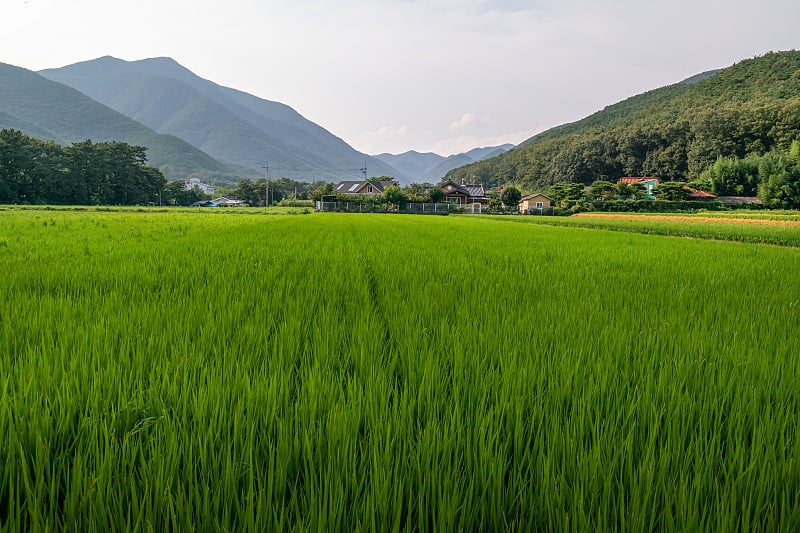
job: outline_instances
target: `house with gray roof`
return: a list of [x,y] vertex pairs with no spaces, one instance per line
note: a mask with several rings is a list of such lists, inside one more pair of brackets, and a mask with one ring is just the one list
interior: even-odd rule
[[335,188],[335,193],[345,195],[381,195],[388,187],[398,184],[392,180],[377,181],[367,180],[359,180],[357,181],[340,181]]
[[488,195],[483,184],[467,184],[465,183],[459,184],[452,180],[447,180],[438,185],[444,193],[447,202],[459,205],[465,205],[475,203],[484,204],[488,202]]

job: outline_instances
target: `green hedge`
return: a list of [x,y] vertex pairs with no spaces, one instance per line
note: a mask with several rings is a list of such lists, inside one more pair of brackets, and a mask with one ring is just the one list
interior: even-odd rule
[[701,210],[721,211],[743,209],[751,210],[762,209],[762,205],[754,204],[724,204],[718,201],[675,201],[653,200],[627,201],[617,200],[610,201],[579,202],[573,208],[574,212],[596,211],[609,212],[694,212]]

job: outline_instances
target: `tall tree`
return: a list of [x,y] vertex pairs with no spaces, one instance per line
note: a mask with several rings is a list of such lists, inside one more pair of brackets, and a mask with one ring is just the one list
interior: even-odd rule
[[503,190],[500,198],[503,205],[507,207],[516,207],[519,203],[522,196],[521,192],[516,187],[512,186],[506,186]]

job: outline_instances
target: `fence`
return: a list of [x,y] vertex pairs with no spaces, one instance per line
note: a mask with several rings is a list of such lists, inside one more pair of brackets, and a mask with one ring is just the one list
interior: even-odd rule
[[456,206],[446,203],[410,203],[400,206],[391,204],[387,204],[364,202],[324,202],[318,201],[316,204],[316,210],[326,212],[369,213],[394,213],[417,214],[446,215],[454,211]]
[[[390,213],[444,215],[453,214],[486,214],[509,215],[518,215],[521,213],[516,209],[509,209],[491,210],[479,203],[463,205],[448,203],[408,203],[400,206],[391,204],[367,202],[332,202],[316,201],[316,210],[322,212],[373,213]],[[533,215],[547,215],[551,216],[556,214],[553,207],[531,208],[526,214]]]
[[550,207],[530,208],[522,214],[530,215],[551,216],[555,215],[555,208],[551,206]]

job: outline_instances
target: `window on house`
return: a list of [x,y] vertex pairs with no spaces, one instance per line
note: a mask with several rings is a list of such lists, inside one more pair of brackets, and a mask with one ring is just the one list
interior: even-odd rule
[[373,191],[373,187],[370,185],[368,185],[368,193],[372,193]]

